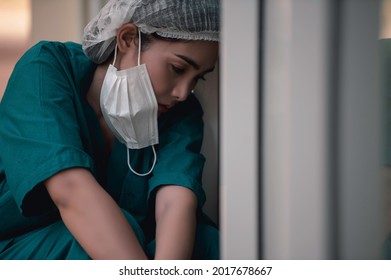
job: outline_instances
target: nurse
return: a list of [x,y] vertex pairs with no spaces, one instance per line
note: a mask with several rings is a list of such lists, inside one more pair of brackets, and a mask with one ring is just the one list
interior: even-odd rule
[[214,69],[218,54],[219,14],[218,0],[110,0],[100,12],[85,28],[82,46],[76,43],[40,42],[25,53],[16,65],[8,83],[0,108],[0,259],[218,259],[218,230],[201,210],[206,198],[201,181],[204,158],[200,153],[203,134],[202,108],[192,92],[198,81]]

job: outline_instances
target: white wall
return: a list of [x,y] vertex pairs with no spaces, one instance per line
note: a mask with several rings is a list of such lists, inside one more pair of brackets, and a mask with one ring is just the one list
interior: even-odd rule
[[28,47],[29,43],[30,29],[31,21],[30,4],[30,0],[0,0],[0,100],[1,100],[9,78],[16,62]]
[[329,44],[330,38],[329,21],[330,1],[284,0],[278,1],[271,0],[265,1],[264,36],[265,44],[263,74],[264,113],[262,122],[264,123],[264,168],[262,205],[263,203],[264,254],[267,259],[318,259],[327,258],[329,254],[328,210],[329,200],[327,185],[328,175],[328,123],[327,118],[329,86]]
[[342,0],[338,1],[318,0],[265,0],[264,91],[264,164],[263,199],[264,257],[270,259],[376,259],[381,257],[384,214],[384,186],[381,180],[381,101],[379,87],[378,43],[380,0]]
[[57,0],[53,1],[47,0],[31,0],[32,14],[31,44],[34,44],[42,40],[67,41],[71,41],[80,42],[82,37],[83,25],[84,5],[85,1],[81,0],[71,0],[61,1]]
[[226,0],[221,2],[222,6],[221,54],[220,132],[220,196],[221,210],[220,214],[221,226],[221,257],[225,259],[258,259],[259,223],[258,211],[259,203],[259,160],[258,156],[259,146],[259,104],[260,92],[258,87],[260,78],[259,73],[259,0],[253,0],[239,1],[235,0]]

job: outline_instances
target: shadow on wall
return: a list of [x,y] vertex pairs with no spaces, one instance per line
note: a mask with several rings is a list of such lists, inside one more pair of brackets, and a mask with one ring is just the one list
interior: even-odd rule
[[219,141],[218,137],[218,102],[219,98],[218,91],[218,86],[219,70],[217,66],[214,71],[206,76],[206,81],[198,84],[196,88],[196,95],[202,105],[204,112],[204,139],[201,152],[206,158],[203,176],[203,187],[205,191],[207,199],[203,210],[210,216],[214,222],[219,223],[219,209],[218,168],[218,145]]

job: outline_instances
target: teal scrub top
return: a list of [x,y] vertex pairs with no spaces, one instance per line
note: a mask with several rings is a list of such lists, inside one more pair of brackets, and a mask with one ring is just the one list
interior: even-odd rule
[[[80,167],[90,170],[98,181],[115,200],[127,215],[131,215],[143,231],[146,240],[154,240],[154,191],[160,186],[169,184],[182,186],[191,189],[197,197],[199,206],[199,222],[206,216],[202,213],[201,208],[205,201],[205,194],[202,188],[201,177],[205,159],[200,153],[203,135],[202,108],[194,95],[159,117],[159,143],[156,147],[157,160],[153,173],[145,177],[139,177],[130,171],[127,164],[127,151],[125,146],[116,140],[109,156],[104,154],[104,139],[96,115],[86,100],[86,94],[91,82],[96,66],[84,54],[79,43],[40,42],[29,50],[17,63],[8,83],[4,96],[0,104],[0,250],[1,253],[1,241],[25,234],[54,223],[59,220],[58,212],[43,184],[46,179],[67,168]],[[153,150],[149,147],[144,149],[130,151],[131,166],[138,172],[143,173],[150,169],[153,159]]]

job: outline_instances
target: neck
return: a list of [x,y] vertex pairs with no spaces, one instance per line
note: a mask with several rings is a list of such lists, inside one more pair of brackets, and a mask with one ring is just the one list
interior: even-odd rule
[[87,93],[87,101],[95,113],[98,119],[106,145],[106,152],[108,156],[111,152],[112,145],[114,142],[114,136],[111,132],[104,120],[101,109],[100,104],[100,95],[102,86],[108,67],[110,63],[103,63],[105,64],[98,65],[95,71],[91,85]]
[[98,116],[101,116],[100,101],[100,94],[103,82],[109,63],[106,63],[98,65],[94,73],[93,79],[89,89],[87,93],[87,100],[90,105]]

